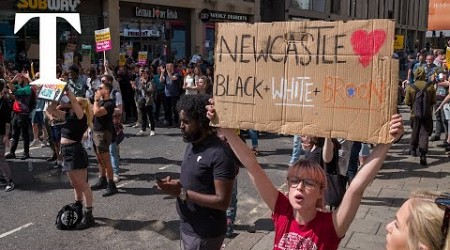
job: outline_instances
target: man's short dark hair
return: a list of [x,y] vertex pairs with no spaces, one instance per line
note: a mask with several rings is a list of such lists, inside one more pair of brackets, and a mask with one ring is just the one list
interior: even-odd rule
[[103,77],[101,78],[106,78],[107,79],[109,84],[112,84],[114,80],[114,79],[111,75],[107,74],[105,74],[101,76]]
[[197,95],[183,95],[180,99],[177,104],[177,112],[184,111],[189,118],[194,120],[198,122],[199,126],[203,128],[209,128],[210,121],[206,115],[207,112],[206,107],[209,103],[210,95],[204,94],[199,94]]
[[112,83],[102,83],[103,85],[108,91],[110,94],[112,91],[113,87]]
[[79,74],[79,67],[77,65],[73,64],[69,67],[69,71],[72,71],[76,73],[77,74]]

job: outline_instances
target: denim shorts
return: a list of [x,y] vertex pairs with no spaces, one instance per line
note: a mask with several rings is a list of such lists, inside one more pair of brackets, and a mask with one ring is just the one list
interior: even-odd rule
[[32,114],[32,123],[35,124],[44,124],[44,120],[43,111],[33,111]]
[[51,130],[51,137],[53,142],[59,143],[61,140],[61,131],[62,125],[52,125],[54,126],[50,126]]

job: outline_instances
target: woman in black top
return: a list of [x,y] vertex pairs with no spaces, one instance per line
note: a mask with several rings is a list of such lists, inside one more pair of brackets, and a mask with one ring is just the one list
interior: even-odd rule
[[89,101],[84,98],[77,97],[71,92],[67,90],[66,93],[70,100],[70,105],[66,106],[60,106],[56,107],[56,103],[49,106],[47,110],[54,116],[65,121],[61,129],[61,149],[64,160],[63,167],[67,174],[74,190],[76,205],[82,207],[82,200],[85,204],[85,208],[82,221],[75,228],[79,230],[86,229],[94,224],[95,220],[92,214],[93,195],[87,180],[87,176],[88,158],[81,141],[84,135],[87,130],[88,126],[92,126],[92,112],[89,105]]

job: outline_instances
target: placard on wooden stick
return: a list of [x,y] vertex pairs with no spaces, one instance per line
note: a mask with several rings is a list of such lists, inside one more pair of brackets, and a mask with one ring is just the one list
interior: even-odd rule
[[393,50],[395,23],[389,20],[362,20],[364,21],[332,22],[319,21],[263,23],[252,24],[244,23],[219,23],[216,30],[214,96],[218,117],[218,126],[231,128],[250,129],[286,134],[312,135],[324,137],[345,138],[350,140],[374,143],[388,143],[392,141],[389,131],[390,117],[396,112],[397,100],[398,62],[391,58]]

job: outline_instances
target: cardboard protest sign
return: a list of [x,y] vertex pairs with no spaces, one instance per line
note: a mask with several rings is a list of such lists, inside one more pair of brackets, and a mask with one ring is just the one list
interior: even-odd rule
[[64,53],[64,64],[68,65],[69,66],[73,64],[74,60],[74,52],[67,52],[69,53]]
[[126,63],[126,57],[125,59],[126,53],[122,52],[120,53],[119,54],[119,66],[124,66]]
[[81,66],[83,70],[89,70],[91,65],[91,55],[89,54],[87,55],[83,55],[82,57]]
[[112,48],[110,31],[109,27],[104,29],[99,30],[95,30],[96,51],[97,52],[101,52],[109,50],[113,49]]
[[126,46],[126,52],[129,57],[132,57],[133,51],[133,45],[129,44]]
[[40,91],[39,90],[38,98],[43,99],[49,101],[59,101],[63,95],[66,84],[43,84]]
[[394,50],[400,50],[404,49],[404,36],[402,35],[395,35],[394,46]]
[[147,51],[139,51],[138,54],[138,64],[142,65],[146,65],[147,63]]
[[39,44],[31,44],[27,52],[27,58],[30,59],[39,59]]
[[446,49],[446,56],[445,60],[446,58],[446,64],[448,69],[450,66],[450,47],[447,46]]
[[244,23],[219,23],[216,30],[214,98],[218,115],[217,126],[230,128],[251,129],[286,134],[312,135],[321,137],[344,138],[351,140],[375,143],[389,143],[392,139],[389,134],[389,122],[397,107],[398,62],[392,58],[395,26],[394,21],[384,20],[363,20],[365,21],[331,22],[318,21],[263,23],[252,24]]

